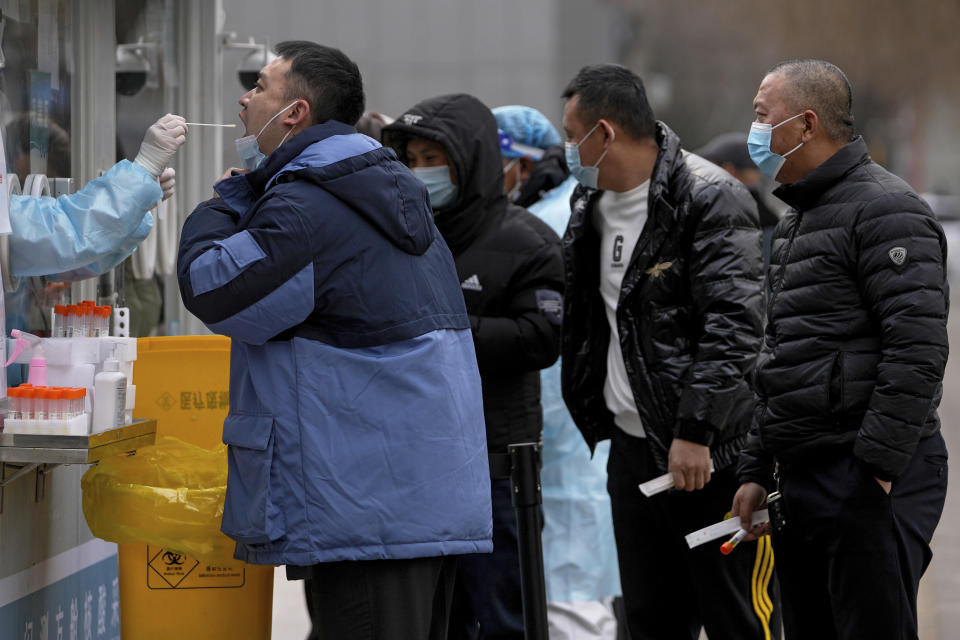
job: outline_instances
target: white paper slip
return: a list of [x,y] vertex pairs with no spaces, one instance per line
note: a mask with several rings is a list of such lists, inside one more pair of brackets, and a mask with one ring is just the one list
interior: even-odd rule
[[[741,522],[739,517],[732,517],[686,535],[685,539],[689,547],[693,548],[705,543],[722,537],[731,535],[741,529]],[[768,511],[764,509],[753,513],[752,523],[754,526],[768,520]]]
[[[674,487],[673,475],[669,472],[639,485],[640,490],[646,497],[650,497]],[[711,462],[711,474],[716,470]]]

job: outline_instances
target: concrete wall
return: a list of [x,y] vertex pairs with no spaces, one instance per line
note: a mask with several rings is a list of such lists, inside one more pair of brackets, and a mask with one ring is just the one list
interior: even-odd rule
[[[359,64],[367,94],[367,107],[395,117],[425,97],[454,92],[470,92],[492,107],[507,104],[525,104],[540,109],[559,127],[562,107],[559,94],[578,68],[590,62],[615,61],[617,38],[610,35],[619,11],[598,0],[486,0],[479,2],[440,0],[354,0],[350,2],[291,0],[273,4],[252,0],[223,0],[224,13],[223,30],[273,44],[286,39],[307,39],[339,48]],[[238,122],[236,101],[244,92],[236,78],[236,67],[246,54],[226,51],[224,58],[224,122]],[[232,140],[224,141],[226,163],[237,162]]]

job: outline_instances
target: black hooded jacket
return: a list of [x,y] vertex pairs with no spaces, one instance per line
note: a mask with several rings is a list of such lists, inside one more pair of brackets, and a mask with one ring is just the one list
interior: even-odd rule
[[[661,471],[666,471],[669,448],[674,437],[709,446],[716,470],[734,463],[750,424],[754,394],[748,382],[753,371],[762,332],[762,261],[756,205],[745,187],[730,174],[702,158],[682,150],[678,136],[660,122],[655,136],[660,151],[650,180],[648,218],[623,277],[616,315],[625,367],[653,457]],[[580,187],[572,194],[573,211],[563,242],[566,271],[562,357],[563,392],[567,407],[591,448],[617,428],[603,396],[610,331],[600,292],[600,239],[592,219],[601,191]]]
[[406,157],[406,141],[414,136],[441,143],[456,176],[457,196],[449,206],[435,211],[435,222],[453,254],[473,332],[482,383],[489,452],[504,453],[508,444],[539,440],[542,426],[539,370],[552,364],[558,356],[562,303],[563,269],[558,237],[547,225],[522,208],[509,204],[503,190],[503,174],[496,120],[484,104],[472,96],[453,93],[420,102],[383,130],[384,145],[393,147],[402,159]]
[[782,186],[773,193],[792,207],[776,229],[770,268],[771,296],[768,304],[766,333],[756,375],[758,400],[754,425],[740,461],[740,480],[769,484],[773,459],[788,464],[801,464],[819,456],[853,453],[875,477],[892,481],[908,466],[919,439],[936,433],[940,425],[937,411],[948,352],[947,321],[946,241],[942,229],[929,208],[904,182],[872,161],[859,137],[796,183]]

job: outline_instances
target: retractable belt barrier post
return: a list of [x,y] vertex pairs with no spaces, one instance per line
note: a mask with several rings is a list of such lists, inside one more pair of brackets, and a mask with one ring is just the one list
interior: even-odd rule
[[543,523],[541,510],[542,500],[539,472],[540,446],[537,442],[508,445],[513,502],[517,518],[524,624],[526,640],[548,640],[548,634],[544,566],[541,531]]

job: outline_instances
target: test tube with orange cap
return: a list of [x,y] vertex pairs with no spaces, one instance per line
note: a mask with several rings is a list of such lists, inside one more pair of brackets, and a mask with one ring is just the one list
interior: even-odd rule
[[8,388],[7,394],[8,398],[8,404],[7,419],[16,419],[20,418],[20,390],[15,387],[11,388]]
[[66,337],[67,333],[66,329],[67,317],[67,305],[61,305],[54,305],[54,311],[52,335],[54,337]]
[[729,555],[738,544],[748,535],[749,531],[741,528],[727,541],[722,544],[720,548],[722,555]]

